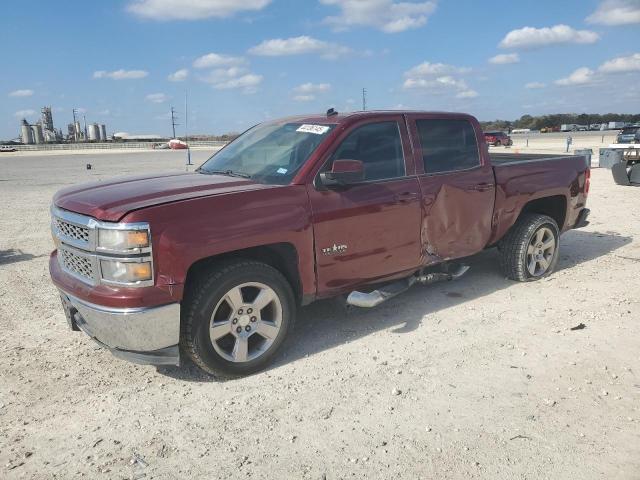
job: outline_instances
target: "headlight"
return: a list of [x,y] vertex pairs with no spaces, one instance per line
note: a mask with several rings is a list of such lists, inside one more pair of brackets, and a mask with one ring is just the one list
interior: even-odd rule
[[131,230],[123,229],[108,229],[98,228],[98,248],[101,250],[123,252],[133,252],[150,247],[150,237],[148,227],[140,229]]
[[114,260],[107,260],[101,259],[100,263],[102,274],[102,279],[108,282],[124,284],[135,284],[152,280],[152,266],[150,261],[138,262],[130,262]]

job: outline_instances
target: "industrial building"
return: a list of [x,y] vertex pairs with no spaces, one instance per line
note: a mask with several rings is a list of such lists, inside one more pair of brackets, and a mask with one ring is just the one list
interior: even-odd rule
[[20,136],[23,144],[58,143],[65,141],[70,142],[84,142],[88,141],[93,142],[108,141],[105,124],[93,123],[87,126],[85,118],[85,128],[82,130],[80,122],[76,120],[75,115],[76,112],[74,108],[74,122],[67,125],[67,134],[65,138],[61,129],[56,131],[53,121],[51,106],[46,106],[41,109],[41,119],[34,124],[29,124],[26,119],[22,120],[20,128]]

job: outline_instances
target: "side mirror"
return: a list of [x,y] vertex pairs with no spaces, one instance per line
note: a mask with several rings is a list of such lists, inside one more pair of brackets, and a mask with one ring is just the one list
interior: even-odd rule
[[332,170],[328,172],[324,172],[320,174],[320,178],[323,185],[327,186],[338,185],[347,185],[357,183],[364,180],[364,165],[362,161],[356,160],[338,159],[333,162]]

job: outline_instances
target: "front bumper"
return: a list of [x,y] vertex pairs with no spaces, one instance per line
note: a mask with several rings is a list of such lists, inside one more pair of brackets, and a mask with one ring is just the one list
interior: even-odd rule
[[115,356],[138,364],[171,365],[179,365],[180,303],[174,303],[157,307],[120,308],[108,307],[88,303],[60,290],[61,297],[68,323],[72,330],[81,330],[102,346],[109,349]]

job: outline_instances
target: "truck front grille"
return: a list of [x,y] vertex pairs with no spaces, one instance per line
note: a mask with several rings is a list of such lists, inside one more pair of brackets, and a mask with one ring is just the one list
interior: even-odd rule
[[60,262],[63,269],[72,274],[90,283],[95,283],[96,276],[95,267],[95,263],[90,256],[86,256],[75,252],[64,247],[59,248]]
[[54,218],[55,226],[62,236],[75,240],[83,242],[89,242],[89,228],[72,224],[58,218]]

